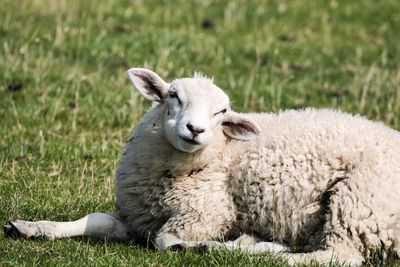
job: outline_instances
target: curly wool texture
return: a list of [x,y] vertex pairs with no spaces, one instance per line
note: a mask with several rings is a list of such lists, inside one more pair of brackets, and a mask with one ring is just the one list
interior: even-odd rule
[[239,141],[226,137],[221,129],[217,130],[212,143],[203,149],[190,154],[177,151],[162,136],[162,123],[163,105],[157,105],[144,116],[126,146],[117,173],[117,208],[120,215],[135,235],[143,239],[153,238],[161,232],[175,233],[182,240],[209,240],[226,239],[238,232],[255,234],[267,240],[275,240],[294,247],[296,251],[314,251],[318,249],[346,247],[352,248],[366,258],[375,255],[385,256],[389,253],[399,254],[400,176],[400,134],[380,123],[370,121],[364,118],[330,110],[316,110],[288,111],[277,114],[245,114],[262,128],[262,133],[253,141]]

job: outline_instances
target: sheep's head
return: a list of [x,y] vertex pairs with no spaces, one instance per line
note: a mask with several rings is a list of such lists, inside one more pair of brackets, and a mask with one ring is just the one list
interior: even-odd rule
[[205,147],[212,142],[214,133],[223,126],[223,130],[226,135],[232,138],[242,140],[249,140],[254,138],[259,134],[260,130],[259,126],[244,116],[234,112],[230,109],[228,96],[209,79],[202,77],[184,78],[175,80],[171,83],[167,83],[155,73],[149,70],[141,68],[133,68],[128,70],[128,76],[136,88],[146,99],[159,102],[161,105],[165,105],[165,111],[163,121],[163,129],[165,136],[169,143],[177,149],[181,151],[190,153]]

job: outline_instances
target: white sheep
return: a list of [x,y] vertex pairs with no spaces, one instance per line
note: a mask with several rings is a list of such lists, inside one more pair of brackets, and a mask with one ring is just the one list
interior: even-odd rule
[[74,222],[31,222],[16,220],[5,226],[6,233],[26,236],[44,236],[55,238],[81,235],[122,240],[135,239],[139,241],[152,240],[157,248],[205,246],[212,248],[223,246],[228,249],[240,248],[251,253],[271,251],[293,263],[306,263],[314,260],[321,263],[328,263],[334,259],[340,262],[357,265],[374,256],[384,259],[390,256],[398,257],[400,252],[400,133],[381,124],[332,110],[316,110],[288,111],[277,114],[239,114],[232,111],[225,93],[205,77],[184,78],[167,83],[151,70],[133,68],[128,71],[129,77],[140,93],[149,100],[157,102],[142,118],[126,145],[116,175],[116,214],[94,213]]

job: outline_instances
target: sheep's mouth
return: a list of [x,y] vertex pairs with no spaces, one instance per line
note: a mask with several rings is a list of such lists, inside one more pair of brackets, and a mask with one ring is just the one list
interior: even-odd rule
[[193,139],[191,139],[183,137],[180,136],[181,139],[187,143],[193,145],[199,145],[201,144]]

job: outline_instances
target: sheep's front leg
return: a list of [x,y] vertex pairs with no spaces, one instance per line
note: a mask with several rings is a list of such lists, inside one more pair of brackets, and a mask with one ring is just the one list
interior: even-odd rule
[[46,237],[51,239],[68,237],[85,236],[101,239],[108,239],[126,241],[130,239],[129,229],[124,222],[119,219],[116,215],[105,213],[92,213],[78,220],[66,222],[42,221],[38,221],[34,222],[21,220],[10,221],[8,225],[4,225],[3,227],[5,235],[10,236],[14,236],[27,238],[36,237]]
[[238,238],[236,240],[224,242],[212,241],[206,241],[198,242],[194,241],[184,242],[183,245],[186,248],[191,248],[203,250],[207,250],[222,249],[230,251],[239,250],[251,254],[271,253],[275,253],[290,252],[290,247],[278,242],[267,242],[260,239],[252,235],[243,234]]
[[360,252],[354,249],[346,247],[334,249],[332,248],[328,248],[325,250],[318,250],[313,252],[305,253],[287,253],[277,254],[277,256],[286,261],[293,266],[304,265],[304,264],[308,265],[314,262],[325,265],[329,265],[337,263],[344,264],[348,266],[358,266],[363,263],[364,259]]
[[270,242],[262,241],[256,237],[245,234],[233,241],[222,242],[206,240],[207,241],[185,241],[181,239],[175,234],[162,234],[157,237],[156,242],[159,248],[163,250],[164,249],[174,247],[204,251],[208,251],[218,249],[222,249],[232,251],[239,250],[251,254],[271,253],[275,253],[290,252],[290,247],[278,242]]

